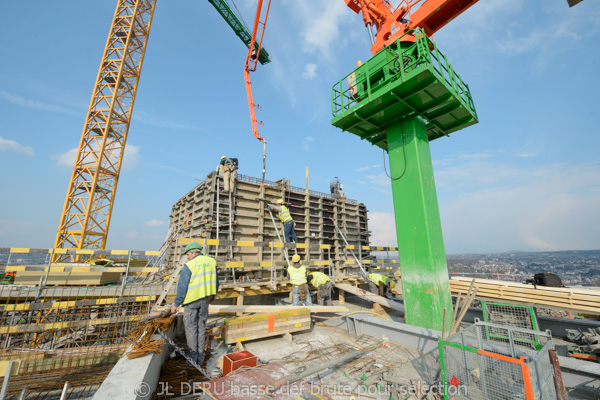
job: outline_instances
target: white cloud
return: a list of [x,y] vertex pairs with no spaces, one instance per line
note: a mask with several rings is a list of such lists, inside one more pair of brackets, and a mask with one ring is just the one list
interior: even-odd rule
[[375,175],[371,175],[365,176],[370,182],[372,184],[381,187],[388,189],[386,188],[391,188],[391,183],[390,178],[384,173],[380,173],[382,174]]
[[307,80],[312,79],[316,77],[317,64],[310,63],[306,64],[305,69],[302,75],[303,78]]
[[352,14],[348,12],[346,4],[340,1],[328,1],[322,3],[318,2],[316,7],[312,6],[305,13],[304,17],[307,25],[301,34],[303,39],[301,47],[303,52],[310,53],[318,52],[323,58],[330,58],[332,53],[331,48],[332,44],[338,40],[340,31],[340,24]]
[[393,213],[379,212],[369,212],[369,222],[368,227],[372,234],[370,240],[371,246],[379,246],[398,247],[395,223],[395,217]]
[[524,158],[535,157],[536,155],[536,153],[521,153],[516,156]]
[[11,103],[22,107],[35,109],[43,111],[64,113],[70,115],[79,115],[79,113],[74,110],[63,107],[59,105],[53,104],[48,103],[36,100],[28,99],[21,96],[4,91],[0,91],[0,98]]
[[193,130],[205,130],[189,124],[184,124],[180,123],[157,118],[157,116],[143,111],[134,111],[132,115],[132,119],[149,125],[170,129]]
[[163,226],[168,224],[168,222],[163,220],[158,220],[154,219],[144,223],[145,226]]
[[305,137],[304,139],[303,146],[306,151],[308,151],[310,148],[310,143],[314,142],[315,139],[311,137]]
[[139,237],[141,235],[137,232],[135,231],[131,231],[127,233],[126,236],[129,239],[134,239]]
[[125,149],[123,163],[123,169],[131,169],[135,168],[138,164],[140,159],[140,148],[141,147],[129,144],[126,144]]
[[[600,247],[600,213],[596,210],[600,200],[600,192],[596,189],[600,187],[600,163],[546,165],[535,167],[519,167],[488,163],[472,163],[450,171],[445,171],[444,178],[436,181],[453,188],[459,186],[461,194],[453,198],[440,200],[441,215],[448,252],[466,252],[476,250],[484,252],[495,252],[515,250],[535,251],[579,249],[596,249]],[[503,172],[501,176],[489,181],[477,180],[479,176],[499,173]],[[490,182],[494,186],[486,186]]]
[[[129,144],[126,144],[123,162],[122,169],[133,169],[138,165],[140,157],[140,148],[141,147]],[[66,152],[58,155],[53,155],[52,158],[56,160],[57,165],[72,167],[74,165],[77,154],[78,148],[72,148]]]
[[71,168],[74,164],[77,153],[77,148],[72,148],[66,152],[55,156],[53,154],[52,158],[56,160],[57,165],[66,166],[70,166]]
[[2,137],[0,137],[0,151],[10,151],[23,154],[30,156],[34,156],[34,152],[32,147],[22,145],[15,141],[9,139],[5,139]]
[[355,170],[356,172],[360,172],[375,168],[381,167],[381,164],[377,164],[375,165],[367,166],[356,169]]

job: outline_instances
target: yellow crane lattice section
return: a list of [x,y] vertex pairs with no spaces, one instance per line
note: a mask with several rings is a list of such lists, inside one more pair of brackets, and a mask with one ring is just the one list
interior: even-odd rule
[[[156,3],[156,0],[119,0],[116,9],[103,55],[77,153],[63,209],[54,248],[97,249],[105,249],[112,210],[131,117],[144,56]],[[72,256],[62,256],[63,260]]]

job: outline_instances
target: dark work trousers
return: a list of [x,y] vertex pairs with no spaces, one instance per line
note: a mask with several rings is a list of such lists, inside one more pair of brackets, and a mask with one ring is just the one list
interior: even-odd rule
[[319,286],[317,289],[317,301],[318,305],[323,305],[332,306],[331,294],[332,286],[331,281],[327,281]]
[[204,349],[206,340],[206,334],[205,330],[209,307],[209,297],[206,297],[184,306],[184,322],[187,344],[190,352],[190,356],[197,364],[201,365],[204,361],[205,353]]
[[293,220],[291,221],[287,221],[284,225],[284,241],[286,242],[290,242],[292,241],[296,243],[298,242],[297,236],[294,227],[294,222]]
[[369,289],[371,293],[378,295],[382,297],[386,297],[387,293],[387,289],[386,285],[382,284],[376,285],[373,282],[369,281]]

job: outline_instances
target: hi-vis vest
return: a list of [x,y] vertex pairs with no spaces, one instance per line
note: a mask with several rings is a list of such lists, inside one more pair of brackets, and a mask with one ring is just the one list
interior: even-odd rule
[[303,264],[301,267],[297,268],[293,266],[288,267],[288,273],[290,277],[290,283],[293,285],[298,285],[305,284],[307,283],[306,274],[306,268]]
[[278,216],[282,223],[285,223],[292,220],[292,216],[291,218],[288,208],[283,205],[281,205],[281,210],[278,214]]
[[208,296],[216,295],[217,289],[217,279],[216,262],[212,257],[201,255],[200,254],[185,264],[191,270],[191,275],[186,296],[182,304],[184,305]]
[[368,277],[370,281],[377,285],[381,282],[386,285],[389,283],[389,279],[387,276],[380,274],[369,274]]
[[326,274],[319,272],[312,272],[312,279],[310,283],[312,285],[315,287],[318,287],[323,284],[331,280],[330,279]]

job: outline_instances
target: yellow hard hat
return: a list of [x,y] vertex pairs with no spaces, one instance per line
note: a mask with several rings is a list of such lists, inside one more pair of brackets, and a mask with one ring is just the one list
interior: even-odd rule
[[222,159],[226,158],[226,156],[221,156],[221,160]]
[[396,287],[396,282],[392,280],[390,284],[390,288],[393,289]]
[[292,260],[292,262],[296,263],[300,261],[300,256],[298,254],[294,254],[296,255],[293,255]]
[[284,202],[284,200],[282,199],[278,199],[276,202],[276,204],[283,204]]

